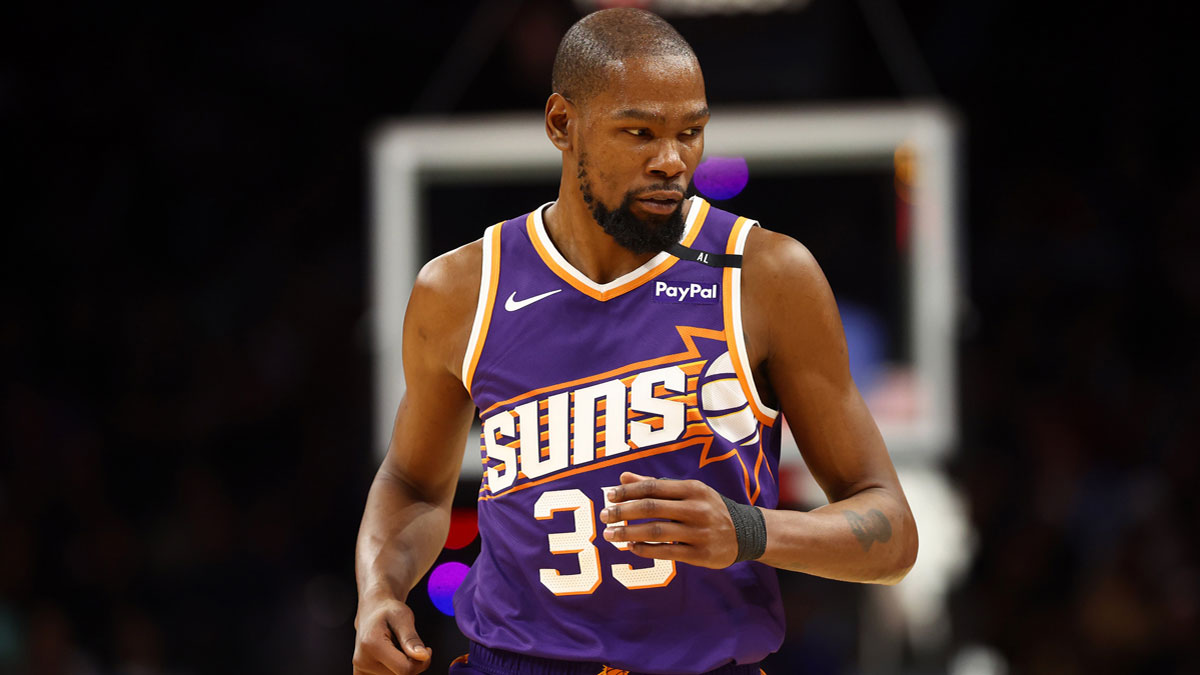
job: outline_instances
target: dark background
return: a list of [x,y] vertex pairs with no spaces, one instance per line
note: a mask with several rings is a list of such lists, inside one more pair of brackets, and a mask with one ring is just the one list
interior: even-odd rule
[[[0,8],[0,141],[3,239],[0,338],[0,673],[348,672],[353,642],[353,543],[378,453],[372,442],[367,264],[366,138],[382,120],[406,115],[542,109],[556,42],[579,14],[560,1],[321,4],[305,1],[234,7],[195,3],[17,3]],[[1073,3],[814,1],[801,12],[673,21],[701,56],[713,109],[723,104],[938,99],[956,108],[964,122],[968,307],[961,343],[963,441],[948,466],[966,493],[981,547],[965,583],[954,593],[951,645],[984,644],[999,650],[1015,673],[1200,673],[1200,553],[1195,542],[1200,439],[1197,343],[1200,273],[1193,233],[1200,221],[1200,169],[1195,111],[1183,101],[1195,86],[1195,11],[1167,4],[1129,3],[1118,9]],[[788,647],[771,672],[855,673],[854,587],[806,578],[792,607]],[[427,640],[440,640],[446,624],[425,609]],[[938,672],[942,662],[908,658],[911,672]]]

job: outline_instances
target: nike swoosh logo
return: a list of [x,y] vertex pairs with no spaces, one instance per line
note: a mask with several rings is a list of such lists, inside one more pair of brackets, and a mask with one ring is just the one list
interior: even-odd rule
[[525,299],[519,301],[515,300],[515,291],[509,296],[504,305],[506,310],[510,312],[516,311],[557,293],[564,289],[560,288],[535,296]]

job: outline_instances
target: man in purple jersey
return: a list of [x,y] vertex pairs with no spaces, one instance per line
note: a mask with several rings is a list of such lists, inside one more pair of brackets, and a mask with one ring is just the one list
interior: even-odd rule
[[[471,640],[471,655],[452,666],[453,674],[748,673],[782,641],[782,610],[774,577],[777,567],[847,581],[895,584],[912,568],[918,550],[915,523],[879,432],[850,376],[844,338],[833,294],[815,260],[800,243],[684,195],[702,155],[708,112],[701,68],[687,43],[662,19],[641,10],[615,9],[590,14],[570,29],[560,46],[545,112],[546,134],[564,157],[557,201],[488,229],[484,238],[429,262],[418,276],[406,311],[403,347],[406,385],[388,452],[370,490],[355,553],[359,593],[354,673],[420,673],[432,662],[405,599],[443,549],[466,436],[477,406],[485,427],[480,449],[486,472],[480,492],[481,555],[454,599],[459,626]],[[809,513],[776,509],[780,413],[786,416],[805,461],[831,503]]]

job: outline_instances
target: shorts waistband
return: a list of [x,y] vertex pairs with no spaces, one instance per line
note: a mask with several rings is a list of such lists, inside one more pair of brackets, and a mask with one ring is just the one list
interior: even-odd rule
[[[518,654],[499,649],[489,648],[472,641],[470,644],[468,664],[493,675],[602,675],[606,672],[615,675],[626,672],[598,662],[583,662],[565,661]],[[701,675],[761,675],[760,665],[743,665],[729,664],[704,673]],[[630,670],[627,675],[639,675],[639,671]]]

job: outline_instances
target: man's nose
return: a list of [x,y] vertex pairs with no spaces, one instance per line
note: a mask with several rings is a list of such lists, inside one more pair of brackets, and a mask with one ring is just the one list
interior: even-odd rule
[[683,160],[676,142],[672,139],[663,139],[658,148],[658,152],[652,157],[647,167],[647,172],[659,178],[672,179],[684,172],[687,166]]

